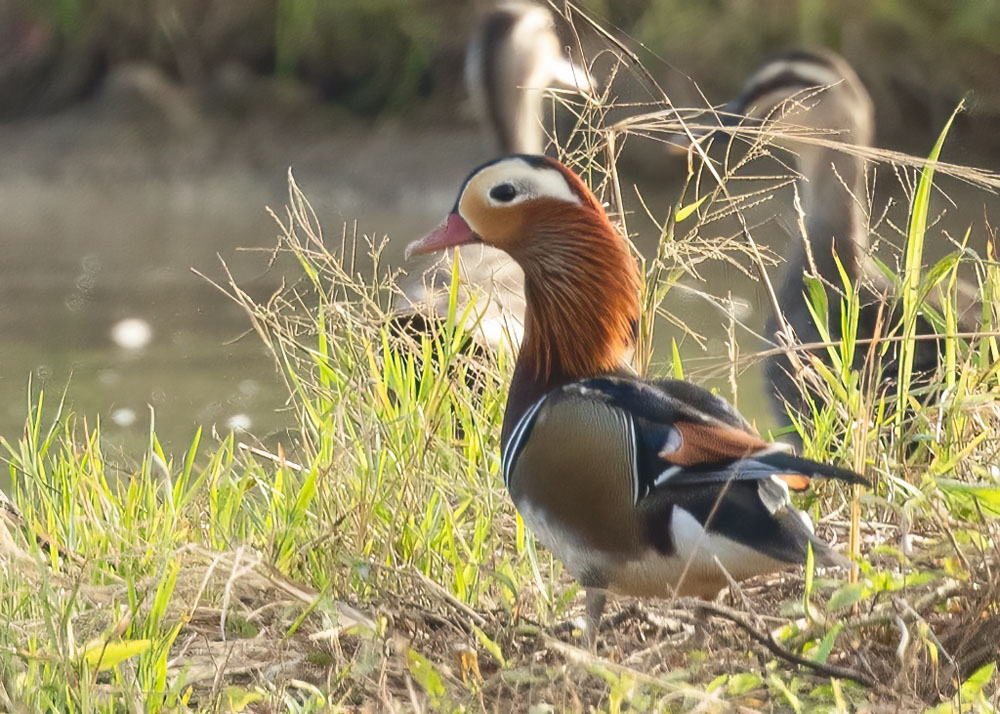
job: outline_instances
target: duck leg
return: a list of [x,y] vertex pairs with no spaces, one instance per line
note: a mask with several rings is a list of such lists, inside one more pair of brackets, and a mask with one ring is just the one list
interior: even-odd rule
[[600,622],[607,600],[607,596],[605,590],[587,589],[586,592],[585,609],[585,623],[584,634],[588,644],[592,649],[596,647],[597,635]]

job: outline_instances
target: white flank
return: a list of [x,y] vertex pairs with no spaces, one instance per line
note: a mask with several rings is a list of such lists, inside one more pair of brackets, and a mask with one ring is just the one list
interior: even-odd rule
[[545,509],[535,508],[523,502],[516,504],[523,520],[535,538],[566,566],[569,572],[578,579],[588,573],[603,572],[612,577],[611,590],[620,594],[644,597],[665,597],[675,594],[682,596],[690,595],[711,599],[729,583],[721,567],[735,580],[787,568],[788,564],[773,559],[753,549],[716,534],[706,533],[699,522],[688,512],[675,506],[672,521],[672,535],[676,549],[674,555],[666,556],[651,547],[639,557],[626,560],[596,551],[579,540],[577,536],[551,519]]
[[753,575],[774,570],[787,564],[778,565],[778,561],[758,551],[716,533],[707,532],[699,521],[689,512],[675,505],[673,512],[671,530],[677,557],[687,565],[688,576],[697,581],[711,574],[722,576],[714,559],[737,581]]

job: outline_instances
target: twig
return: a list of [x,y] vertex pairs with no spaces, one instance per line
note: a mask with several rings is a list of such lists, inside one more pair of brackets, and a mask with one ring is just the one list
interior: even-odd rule
[[747,621],[745,617],[739,612],[718,604],[699,601],[690,603],[692,607],[731,621],[776,656],[799,666],[811,669],[819,674],[836,678],[850,680],[871,689],[882,689],[876,681],[864,674],[853,669],[836,665],[827,664],[808,659],[783,648],[768,634],[761,633]]
[[600,668],[619,675],[625,675],[639,683],[659,688],[670,693],[666,697],[671,698],[678,696],[695,696],[703,701],[707,698],[714,699],[714,695],[705,692],[685,684],[662,679],[625,665],[617,663],[543,633],[542,637],[543,641],[548,648],[581,665]]
[[304,470],[302,466],[294,462],[289,461],[284,458],[283,454],[273,454],[261,448],[249,445],[243,442],[239,442],[237,446],[242,451],[246,451],[257,456],[273,462],[297,472],[301,472]]
[[413,575],[432,592],[443,599],[455,608],[470,617],[476,624],[481,626],[486,624],[486,619],[481,615],[466,604],[455,597],[440,585],[416,569],[411,568],[405,571],[400,571]]

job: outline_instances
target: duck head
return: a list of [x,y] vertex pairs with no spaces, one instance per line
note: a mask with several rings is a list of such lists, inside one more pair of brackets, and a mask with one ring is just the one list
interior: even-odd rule
[[639,316],[639,272],[625,240],[613,226],[600,202],[576,174],[554,159],[535,155],[516,155],[492,161],[474,170],[462,185],[456,203],[440,227],[407,247],[406,258],[455,246],[480,242],[506,252],[524,271],[526,306],[524,339],[517,363],[513,392],[542,393],[566,381],[618,371],[622,367],[632,347]]
[[[730,126],[764,124],[774,121],[786,126],[814,130],[827,140],[858,146],[870,145],[874,132],[874,110],[870,96],[853,68],[840,56],[830,51],[812,51],[796,50],[777,55],[763,64],[746,80],[740,94],[722,108],[721,122]],[[852,277],[858,276],[868,243],[864,206],[868,199],[863,160],[857,155],[827,144],[811,143],[780,132],[767,137],[770,144],[787,152],[799,175],[798,187],[806,217],[807,232],[820,272],[836,284],[840,273],[832,256],[836,253]],[[801,294],[800,274],[805,255],[796,256],[786,276],[787,297],[798,302]]]
[[[857,74],[847,61],[832,51],[814,51],[796,50],[777,55],[759,67],[745,82],[740,94],[723,107],[724,123],[735,125],[745,117],[752,123],[775,121],[831,134],[833,139],[860,146],[870,145],[874,136],[874,107],[870,96]],[[801,174],[810,178],[830,169],[831,149],[778,138],[775,143],[794,152]]]

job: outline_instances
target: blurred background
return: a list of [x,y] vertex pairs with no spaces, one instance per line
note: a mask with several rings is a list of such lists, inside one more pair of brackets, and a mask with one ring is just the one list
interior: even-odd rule
[[[73,410],[102,420],[108,441],[125,449],[145,442],[152,412],[165,445],[184,448],[197,424],[267,435],[290,421],[281,410],[285,390],[243,313],[202,275],[225,283],[224,262],[243,288],[263,300],[281,285],[283,269],[268,262],[278,229],[265,206],[281,215],[289,166],[312,202],[327,233],[337,235],[346,220],[370,236],[390,235],[388,258],[398,260],[403,243],[432,227],[453,202],[455,189],[470,169],[496,150],[467,109],[462,73],[465,44],[485,3],[436,0],[0,0],[0,436],[16,438],[27,414],[28,386],[55,400],[66,386]],[[968,102],[945,149],[945,160],[995,169],[1000,163],[1000,2],[961,0],[591,0],[581,5],[635,51],[679,107],[721,102],[737,92],[745,77],[766,55],[793,46],[831,47],[851,61],[874,97],[880,146],[925,155],[959,100]],[[627,169],[667,205],[674,203],[686,169],[683,159],[650,151]],[[996,197],[957,187],[962,196],[949,217],[958,236],[973,225],[974,247],[981,249],[998,218]],[[776,227],[776,240],[787,239],[787,223]],[[747,300],[757,303],[756,287],[747,282]],[[720,337],[705,350],[723,350]]]

